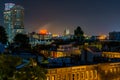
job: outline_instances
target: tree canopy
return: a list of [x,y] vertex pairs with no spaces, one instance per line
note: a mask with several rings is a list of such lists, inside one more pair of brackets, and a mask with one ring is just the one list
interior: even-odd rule
[[8,38],[4,27],[2,26],[0,26],[0,42],[4,44],[6,44],[8,40]]
[[78,37],[85,35],[84,34],[84,33],[80,26],[78,26],[74,31],[74,35]]
[[31,49],[31,45],[29,43],[29,37],[25,34],[23,34],[19,33],[18,35],[17,33],[13,40],[15,44],[19,45],[19,48],[22,49]]
[[16,66],[21,63],[21,58],[9,56],[10,55],[0,55],[0,80],[7,80],[8,78],[12,78],[14,74],[14,73],[16,70]]
[[78,26],[74,31],[75,40],[80,44],[82,44],[84,40],[84,33],[80,26]]
[[14,57],[9,55],[2,55],[4,54],[0,55],[0,80],[46,80],[46,76],[47,70],[43,68],[36,64],[38,63],[34,60],[32,59],[29,60],[27,64],[26,64],[22,67],[18,69],[16,67],[20,65],[20,66],[23,65],[23,61],[22,59],[18,57]]
[[[35,60],[31,59],[30,60],[29,64],[26,65],[26,66],[22,68],[17,71],[15,76],[16,80],[46,80],[46,76],[47,70],[43,68],[38,65],[37,64]],[[21,78],[21,76],[22,76],[22,77]]]
[[14,42],[16,43],[25,44],[29,44],[29,39],[27,35],[25,34],[24,34],[18,33],[20,34],[16,34],[16,36],[14,38]]

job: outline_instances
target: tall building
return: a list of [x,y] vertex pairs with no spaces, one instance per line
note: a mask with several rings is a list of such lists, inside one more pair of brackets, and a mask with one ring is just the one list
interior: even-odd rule
[[69,29],[66,28],[64,31],[64,35],[69,35],[70,33]]
[[4,18],[4,26],[5,26],[8,37],[8,41],[11,42],[12,42],[12,41],[14,37],[17,33],[24,33],[24,8],[23,7],[19,5],[15,5],[14,3],[5,3]]

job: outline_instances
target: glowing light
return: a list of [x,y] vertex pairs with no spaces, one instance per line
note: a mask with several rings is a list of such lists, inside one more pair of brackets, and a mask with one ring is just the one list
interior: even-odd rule
[[60,35],[56,34],[52,34],[52,37],[58,37]]
[[100,35],[99,38],[100,40],[104,40],[108,37],[105,35]]
[[40,34],[45,35],[48,33],[46,29],[43,29],[39,31]]

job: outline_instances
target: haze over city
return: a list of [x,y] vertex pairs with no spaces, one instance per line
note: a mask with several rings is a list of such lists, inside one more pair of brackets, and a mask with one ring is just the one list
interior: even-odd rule
[[25,25],[25,29],[29,32],[37,31],[44,28],[45,29],[52,33],[62,34],[65,28],[71,29],[70,30],[70,31],[72,34],[74,30],[77,26],[81,26],[81,27],[85,33],[85,34],[90,35],[108,34],[111,31],[119,31],[120,29],[120,4],[119,6],[120,1],[118,0],[78,0],[72,1],[68,0],[34,0],[36,1],[31,0],[27,1],[28,0],[0,0],[0,24],[3,24],[3,17],[4,3],[8,3],[11,2],[23,6],[25,10],[25,22],[24,20]]

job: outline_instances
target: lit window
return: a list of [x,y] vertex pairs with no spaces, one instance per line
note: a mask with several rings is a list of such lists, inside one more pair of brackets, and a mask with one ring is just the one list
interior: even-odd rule
[[93,78],[93,70],[92,72],[91,70],[89,75],[92,80]]
[[57,75],[57,80],[61,80],[61,76],[59,75]]
[[70,80],[70,75],[69,73],[67,77],[68,79],[69,80]]
[[78,72],[77,75],[77,80],[80,80],[80,76]]
[[112,72],[112,69],[110,69],[110,72]]
[[93,74],[95,79],[97,79],[97,71],[95,69]]
[[52,80],[55,80],[55,76],[52,76]]
[[63,80],[66,80],[66,75],[63,75]]
[[89,78],[89,74],[87,70],[85,76],[85,79],[88,79]]
[[116,73],[116,68],[114,68],[114,73]]
[[72,74],[72,80],[75,80],[75,74]]
[[50,77],[48,75],[47,80],[50,80]]
[[80,76],[81,74],[81,79],[84,79],[84,72],[81,72]]

